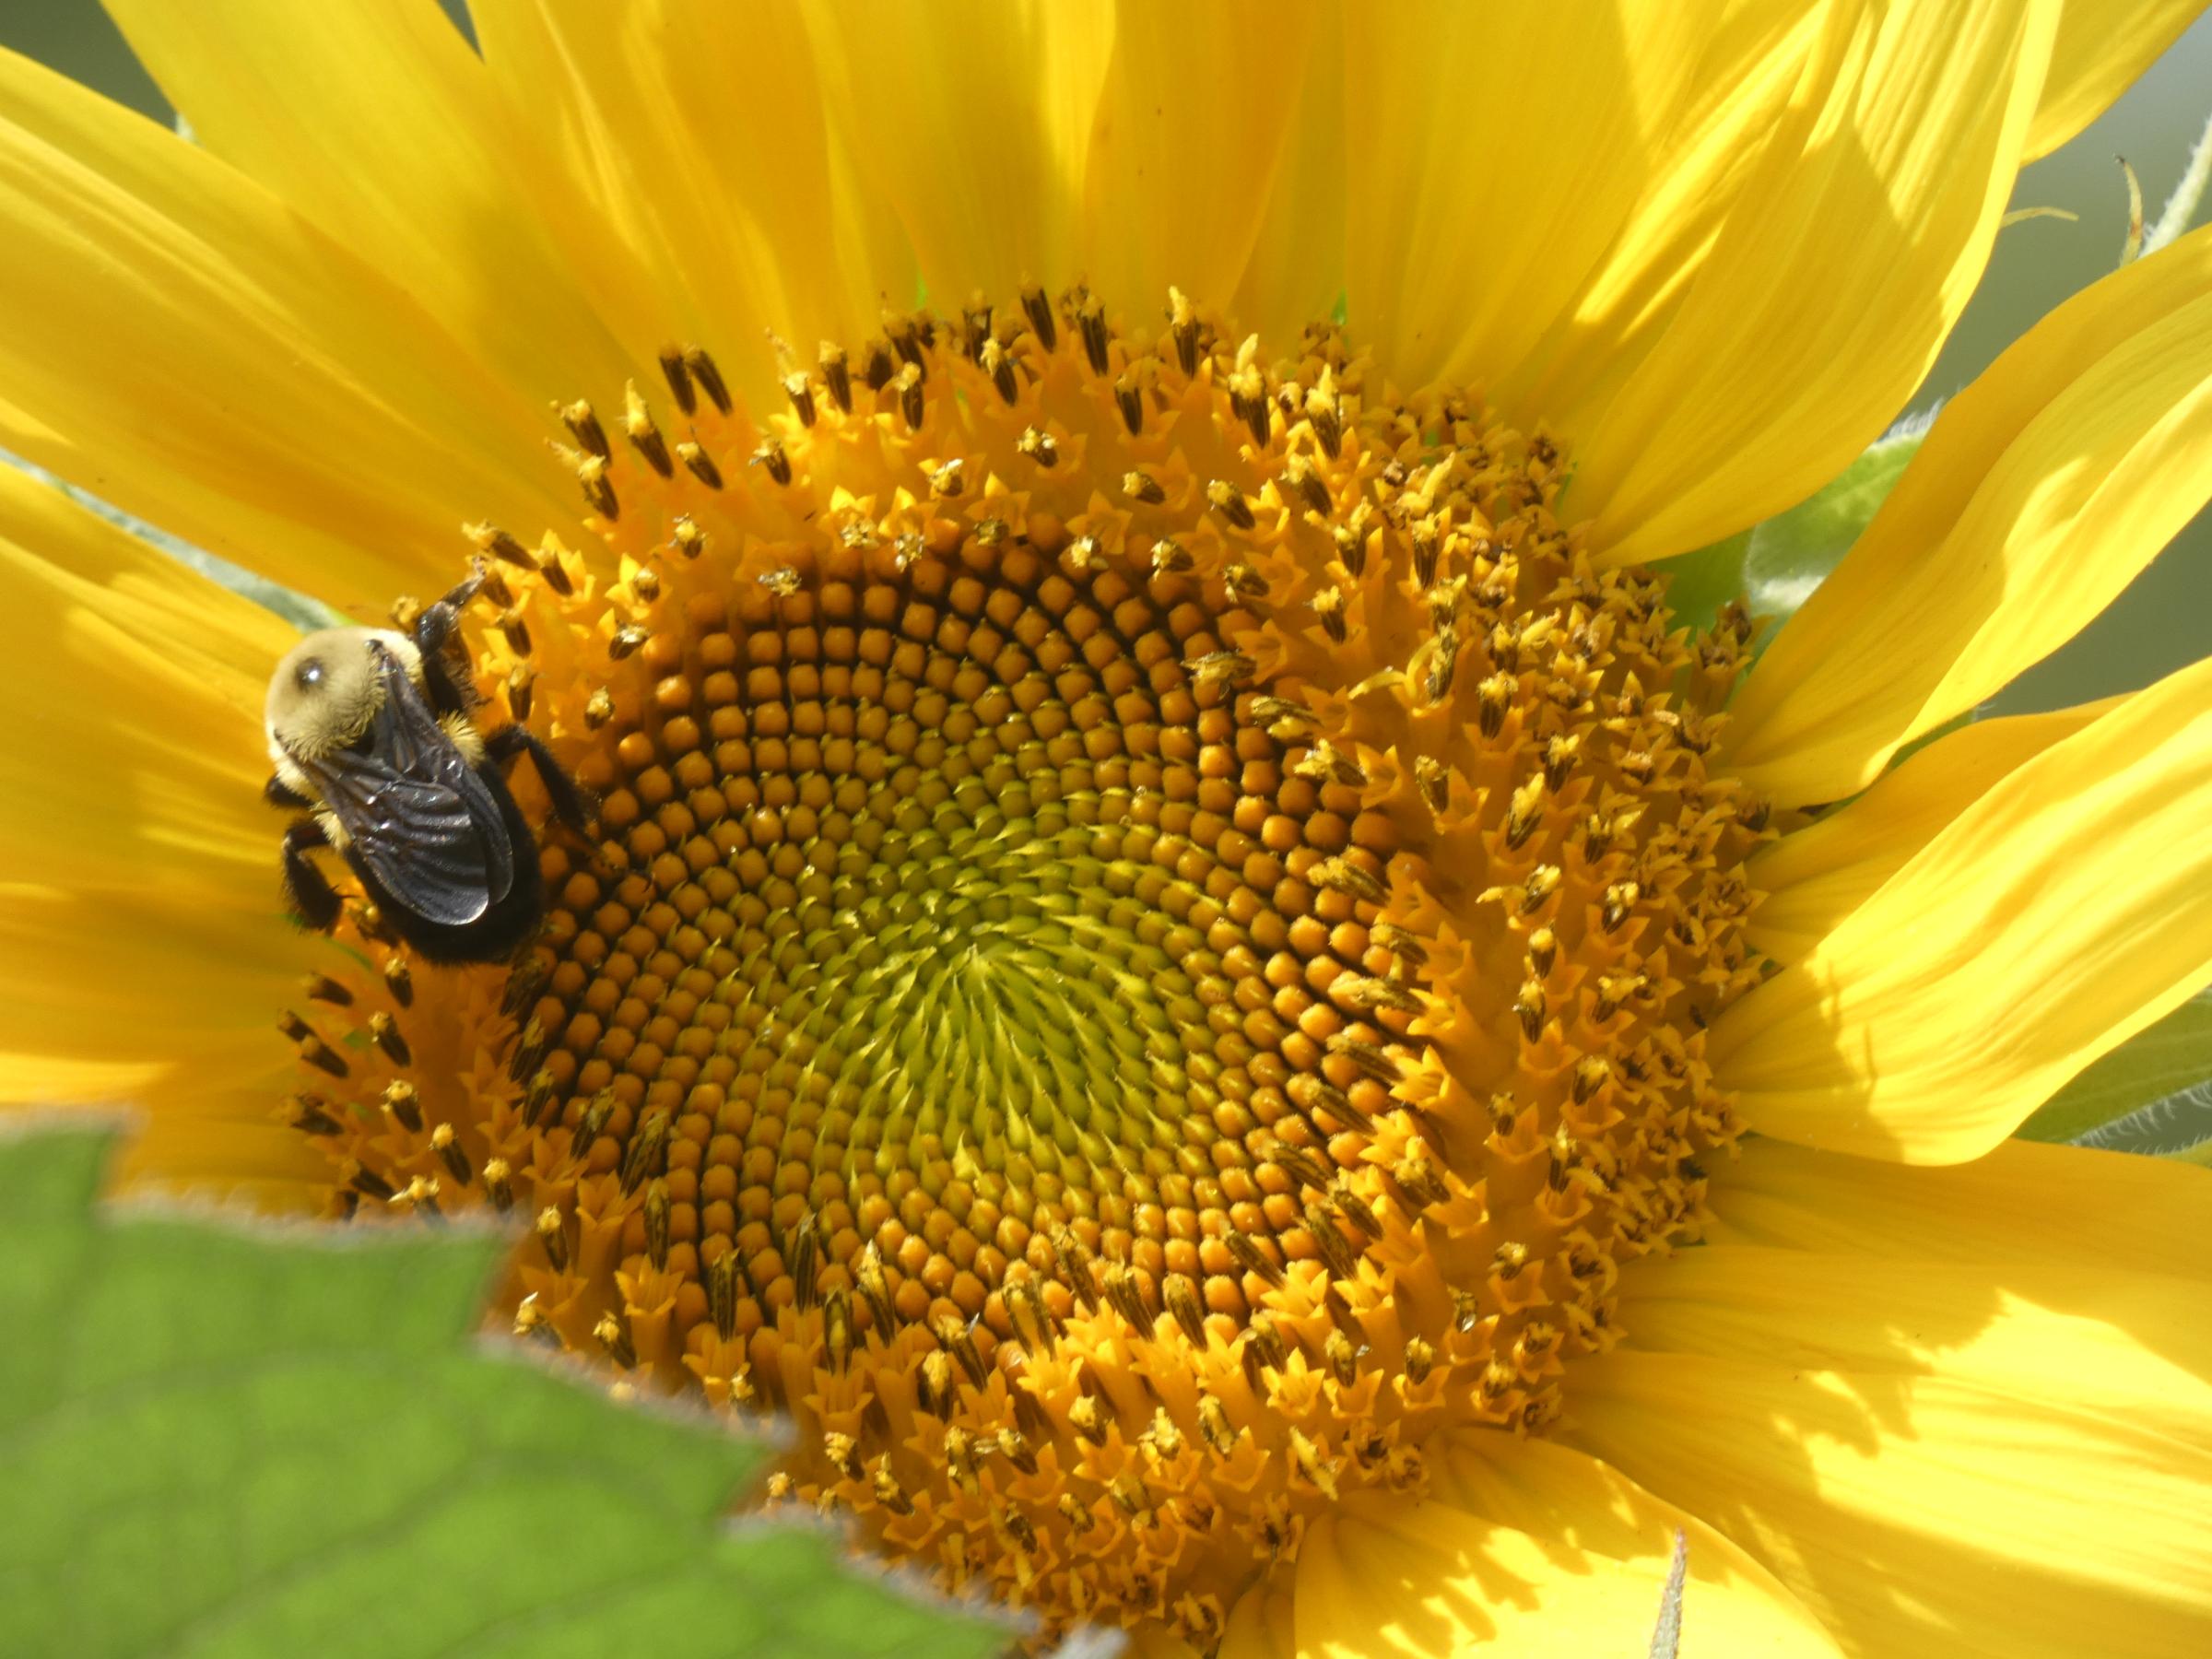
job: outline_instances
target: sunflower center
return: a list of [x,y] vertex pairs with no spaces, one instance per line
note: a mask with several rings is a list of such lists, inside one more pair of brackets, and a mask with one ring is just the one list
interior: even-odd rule
[[1296,1549],[1304,1522],[1351,1487],[1418,1485],[1426,1438],[1474,1427],[1542,1430],[1573,1358],[1611,1343],[1615,1270],[1695,1221],[1709,1153],[1735,1133],[1700,1057],[1703,1020],[1747,981],[1739,864],[1760,814],[1703,772],[1704,721],[1743,658],[1740,626],[1699,642],[1670,629],[1654,578],[1598,570],[1553,517],[1558,453],[1455,399],[1398,400],[1325,329],[1278,362],[1226,344],[1178,297],[1159,341],[1116,337],[1081,294],[944,323],[893,317],[880,339],[787,376],[788,413],[756,425],[700,352],[666,355],[667,409],[629,390],[618,445],[589,406],[569,406],[570,462],[611,550],[606,564],[480,531],[507,571],[477,668],[602,796],[601,839],[547,838],[545,929],[512,975],[412,971],[358,907],[340,933],[384,970],[328,976],[371,1025],[351,1046],[288,1016],[317,1081],[297,1121],[337,1146],[344,1197],[418,1207],[478,1193],[535,1218],[510,1289],[522,1327],[611,1359],[633,1382],[793,1413],[804,1445],[776,1488],[854,1512],[882,1545],[1046,1615],[1170,1620],[1206,1641],[1242,1584]]

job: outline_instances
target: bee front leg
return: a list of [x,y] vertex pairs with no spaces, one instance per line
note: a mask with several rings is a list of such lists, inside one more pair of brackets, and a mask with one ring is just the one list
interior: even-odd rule
[[263,792],[265,803],[277,807],[295,810],[307,808],[313,804],[309,797],[284,782],[280,776],[273,773],[265,783]]
[[439,658],[453,636],[461,615],[486,582],[486,568],[479,559],[473,574],[419,614],[411,635],[426,662]]
[[312,817],[297,818],[288,830],[282,841],[283,886],[288,907],[308,928],[328,933],[337,922],[342,905],[338,895],[308,854],[312,850],[331,845],[323,825]]
[[518,723],[507,725],[486,739],[486,755],[502,767],[519,754],[527,753],[547,794],[558,819],[572,831],[589,840],[596,830],[596,806],[540,739]]

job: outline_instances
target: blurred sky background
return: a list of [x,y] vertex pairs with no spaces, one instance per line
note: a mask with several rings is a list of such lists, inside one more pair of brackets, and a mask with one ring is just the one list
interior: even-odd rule
[[[2212,114],[2212,15],[2199,20],[2114,108],[2069,146],[2025,171],[2013,206],[2059,207],[2078,215],[2078,220],[2034,219],[2004,229],[1986,277],[1912,405],[1916,410],[1959,391],[2013,339],[2070,294],[2114,267],[2127,230],[2127,196],[2116,156],[2126,156],[2142,182],[2147,218],[2154,222]],[[2212,510],[2206,512],[2080,637],[2022,677],[1992,705],[1999,712],[2056,707],[2140,687],[2212,651]],[[0,44],[35,57],[165,123],[173,114],[95,0],[0,0]],[[461,11],[460,0],[444,0],[450,12]]]

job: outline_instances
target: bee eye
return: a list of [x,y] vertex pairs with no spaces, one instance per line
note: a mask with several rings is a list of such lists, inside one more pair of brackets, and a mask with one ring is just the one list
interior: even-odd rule
[[303,692],[312,690],[322,683],[325,674],[324,665],[318,658],[309,658],[297,665],[294,677],[297,688]]

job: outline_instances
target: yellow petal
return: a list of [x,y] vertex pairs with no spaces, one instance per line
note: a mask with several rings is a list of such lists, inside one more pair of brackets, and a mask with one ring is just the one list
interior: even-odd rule
[[[1106,300],[1148,319],[1159,317],[1171,283],[1202,304],[1224,305],[1245,281],[1292,145],[1292,122],[1302,114],[1299,90],[1310,76],[1336,75],[1338,61],[1314,57],[1316,41],[1334,42],[1317,29],[1318,6],[1278,0],[1231,0],[1194,6],[1178,0],[1124,0],[1115,6],[1112,48],[1093,120],[1081,178],[1080,268]],[[1320,195],[1300,203],[1306,239],[1269,250],[1290,262],[1270,281],[1310,292],[1335,264],[1330,199]],[[1325,310],[1298,317],[1257,316],[1244,325],[1290,331],[1326,315]],[[1325,120],[1324,97],[1303,115]]]
[[8,224],[9,257],[0,263],[0,312],[32,324],[0,331],[0,442],[238,564],[336,602],[379,614],[403,582],[424,587],[459,575],[467,547],[456,532],[462,517],[573,525],[571,492],[542,448],[546,414],[494,382],[406,294],[201,149],[24,59],[0,53],[0,217]]
[[18,720],[0,759],[0,861],[12,884],[0,893],[0,1104],[124,1101],[144,1108],[144,1132],[126,1155],[125,1173],[153,1170],[285,1187],[328,1174],[320,1154],[268,1115],[294,1063],[271,1022],[295,993],[312,949],[281,917],[275,868],[280,819],[263,805],[259,705],[268,666],[293,636],[284,625],[18,472],[0,468],[0,600],[11,619],[11,659],[23,685],[37,688],[37,717]]
[[1998,224],[2049,54],[2056,7],[2013,0],[1959,0],[1950,5],[1834,7],[1831,25],[1671,326],[1589,431],[1567,434],[1579,469],[1568,500],[1574,512],[1597,515],[1592,542],[1609,561],[1652,560],[1713,541],[1801,500],[1837,473],[1896,417],[1973,289]]
[[2078,134],[2107,110],[2205,9],[2204,0],[2066,0],[2041,100],[2030,131],[2026,159],[2045,156]]
[[1883,1261],[1959,1263],[2022,1270],[2051,1265],[2104,1271],[2142,1270],[2212,1277],[2212,1257],[2173,1244],[2200,1231],[2212,1193],[2212,1176],[2183,1164],[2089,1149],[2007,1139],[1971,1163],[1931,1169],[1835,1156],[1761,1136],[1743,1142],[1708,1236],[1715,1241],[1788,1246],[1809,1251],[1849,1251]]
[[[1298,1659],[1366,1659],[1369,1655],[1442,1656],[1476,1650],[1498,1659],[1547,1659],[1561,1653],[1631,1653],[1647,1651],[1660,1611],[1677,1526],[1690,1536],[1682,1625],[1712,1651],[1733,1654],[1830,1654],[1837,1650],[1769,1575],[1691,1516],[1652,1498],[1599,1464],[1554,1445],[1512,1443],[1495,1436],[1497,1449],[1441,1446],[1438,1495],[1418,1500],[1369,1491],[1351,1496],[1310,1525],[1295,1568],[1295,1636]],[[1459,1505],[1449,1493],[1510,1508],[1528,1524],[1515,1527]]]
[[1763,896],[1745,935],[1757,949],[1785,964],[1799,960],[1970,805],[2020,765],[2125,700],[2114,699],[2053,712],[1978,721],[1927,746],[1843,807],[1792,832],[1754,859],[1752,879]]
[[1653,155],[1641,189],[1610,246],[1551,329],[1519,366],[1488,369],[1491,401],[1530,421],[1543,418],[1563,432],[1585,431],[1671,322],[1743,185],[1751,175],[1763,143],[1795,89],[1807,53],[1820,35],[1821,13],[1794,0],[1764,0],[1734,7],[1715,27],[1681,103],[1653,138]]
[[2179,1243],[2199,1230],[2212,1176],[2115,1155],[2015,1144],[1965,1169],[1908,1170],[1753,1142],[1718,1198],[1714,1245],[1636,1267],[1624,1280],[1625,1347],[1576,1372],[1568,1437],[1654,1491],[1711,1520],[1767,1564],[1857,1653],[2190,1653],[2212,1615],[2212,1588],[2188,1565],[2212,1547],[2212,1512],[2201,1500],[2212,1465],[2212,1294]]
[[[1191,8],[1166,3],[862,9],[821,5],[807,11],[832,111],[868,188],[868,207],[904,225],[935,302],[957,308],[976,289],[1008,303],[1026,278],[1057,288],[1082,276],[1132,324],[1157,319],[1173,284],[1202,303],[1220,305],[1239,292],[1268,215],[1315,32],[1315,8],[1244,4]],[[1293,247],[1302,270],[1282,274],[1286,288],[1301,296],[1328,265],[1335,228],[1311,220],[1303,239],[1270,238],[1271,254]]]
[[1295,1659],[1298,1653],[1295,1620],[1294,1570],[1276,1572],[1245,1591],[1231,1610],[1215,1659]]
[[1836,571],[1784,628],[1735,699],[1727,744],[1730,767],[1787,805],[1839,799],[1869,782],[1899,746],[1979,702],[2071,636],[2126,585],[2212,493],[2212,230],[2200,230],[2097,283],[2046,317],[1945,411],[1877,517]]
[[1632,1347],[1785,1369],[1946,1379],[2111,1415],[2180,1440],[2201,1438],[2212,1426],[2212,1295],[2202,1277],[2163,1275],[2151,1261],[2123,1269],[2076,1264],[1923,1262],[1877,1267],[1856,1253],[1714,1244],[1629,1271],[1623,1282]]
[[2014,771],[1965,810],[1802,960],[1752,991],[1715,1022],[1710,1053],[1753,1128],[1816,1147],[1916,1162],[1954,1162],[1986,1152],[2069,1077],[2212,979],[2212,659],[2159,683]]
[[578,209],[562,222],[584,232],[565,238],[562,253],[598,310],[638,320],[648,347],[662,338],[706,343],[728,378],[780,403],[771,377],[778,371],[763,323],[788,340],[811,369],[818,339],[856,345],[875,329],[886,297],[901,305],[913,295],[913,265],[895,221],[888,244],[855,240],[822,111],[822,95],[803,19],[790,7],[744,8],[645,1],[616,6],[548,6],[533,0],[482,0],[470,9],[489,79],[512,111],[526,112]]
[[269,188],[344,246],[363,249],[542,408],[548,398],[614,393],[658,340],[631,340],[626,353],[576,286],[551,229],[562,206],[524,125],[508,123],[481,61],[438,7],[366,0],[207,0],[182,7],[158,0],[115,0],[108,8],[153,77],[191,124],[197,143]]
[[1239,329],[1258,332],[1267,341],[1296,341],[1307,323],[1333,317],[1345,291],[1345,251],[1343,234],[1347,207],[1344,128],[1343,13],[1335,6],[1324,6],[1314,19],[1306,71],[1297,82],[1281,159],[1239,288],[1228,305]]
[[1409,389],[1448,377],[1494,381],[1511,371],[1570,306],[1659,167],[1695,87],[1695,75],[1716,27],[1717,9],[1690,6],[1463,6],[1445,0],[1349,8],[1346,14],[1347,304],[1353,328],[1392,382]]

